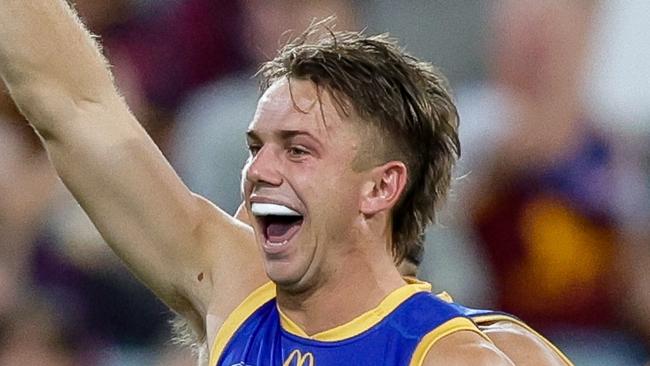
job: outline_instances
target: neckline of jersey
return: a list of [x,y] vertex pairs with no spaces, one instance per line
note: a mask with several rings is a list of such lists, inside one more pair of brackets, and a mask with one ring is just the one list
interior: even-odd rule
[[388,295],[374,308],[367,311],[348,322],[330,329],[311,335],[309,335],[298,325],[293,321],[275,304],[280,315],[280,323],[283,330],[292,335],[309,340],[325,342],[336,342],[348,339],[356,336],[368,330],[380,322],[400,305],[412,296],[418,293],[425,292],[431,292],[431,284],[409,277],[403,277],[407,284],[395,290]]

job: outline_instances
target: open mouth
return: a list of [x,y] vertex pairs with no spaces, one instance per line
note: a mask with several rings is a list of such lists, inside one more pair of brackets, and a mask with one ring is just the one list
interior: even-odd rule
[[280,244],[289,240],[299,230],[304,218],[300,216],[282,216],[271,215],[267,216],[261,217],[260,222],[262,223],[263,233],[269,244]]
[[283,205],[266,203],[252,203],[251,210],[260,224],[267,245],[272,246],[281,246],[287,243],[299,230],[303,222],[303,216],[296,211]]

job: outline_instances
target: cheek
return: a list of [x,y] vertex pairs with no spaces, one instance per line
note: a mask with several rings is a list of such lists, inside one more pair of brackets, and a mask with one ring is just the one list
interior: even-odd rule
[[348,218],[359,210],[359,203],[360,181],[358,175],[345,165],[347,163],[331,163],[333,164],[303,165],[294,170],[288,169],[291,177],[290,181],[295,193],[309,208],[312,216],[315,220],[324,219],[328,221],[335,220],[341,216]]
[[324,229],[330,231],[330,235],[342,234],[341,230],[345,231],[346,228],[353,224],[355,218],[359,213],[359,195],[358,182],[350,176],[343,174],[331,175],[320,180],[322,182],[318,191],[314,193],[319,207],[318,211],[323,217],[327,224]]

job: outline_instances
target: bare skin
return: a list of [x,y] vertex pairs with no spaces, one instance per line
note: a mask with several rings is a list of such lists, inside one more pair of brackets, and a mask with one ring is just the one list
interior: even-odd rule
[[480,328],[499,349],[503,352],[517,365],[527,366],[542,365],[567,365],[567,363],[537,335],[519,325],[506,321],[502,321]]
[[[390,239],[389,215],[406,184],[406,168],[402,162],[393,161],[360,171],[351,169],[356,150],[362,142],[353,123],[341,119],[327,93],[321,94],[322,106],[310,81],[293,82],[293,101],[286,80],[274,84],[261,99],[249,136],[252,156],[246,168],[244,190],[247,209],[254,203],[270,201],[292,206],[305,216],[300,231],[280,247],[270,245],[261,220],[253,219],[251,229],[192,192],[182,183],[116,91],[106,64],[96,45],[63,0],[4,0],[0,5],[0,73],[17,105],[41,136],[57,172],[109,244],[135,274],[174,310],[189,320],[198,334],[204,334],[210,344],[226,316],[252,291],[270,278],[278,284],[277,301],[284,312],[309,334],[339,325],[370,309],[393,290],[404,284],[386,249]],[[425,364],[511,365],[510,359],[479,335],[458,332],[435,345]],[[337,302],[331,291],[355,301]],[[305,113],[294,108],[294,99]],[[321,108],[328,122],[321,120]]]
[[424,363],[425,366],[430,366],[447,365],[451,366],[472,365],[486,366],[490,365],[499,366],[509,366],[520,365],[515,363],[501,350],[494,344],[486,340],[477,334],[469,331],[460,331],[447,336],[436,342],[430,351]]

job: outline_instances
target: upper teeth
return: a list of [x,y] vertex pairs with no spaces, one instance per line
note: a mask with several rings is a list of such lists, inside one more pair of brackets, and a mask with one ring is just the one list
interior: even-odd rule
[[301,216],[301,214],[291,209],[286,206],[278,204],[266,203],[253,203],[251,207],[252,213],[256,216],[266,216],[270,215],[287,216]]

